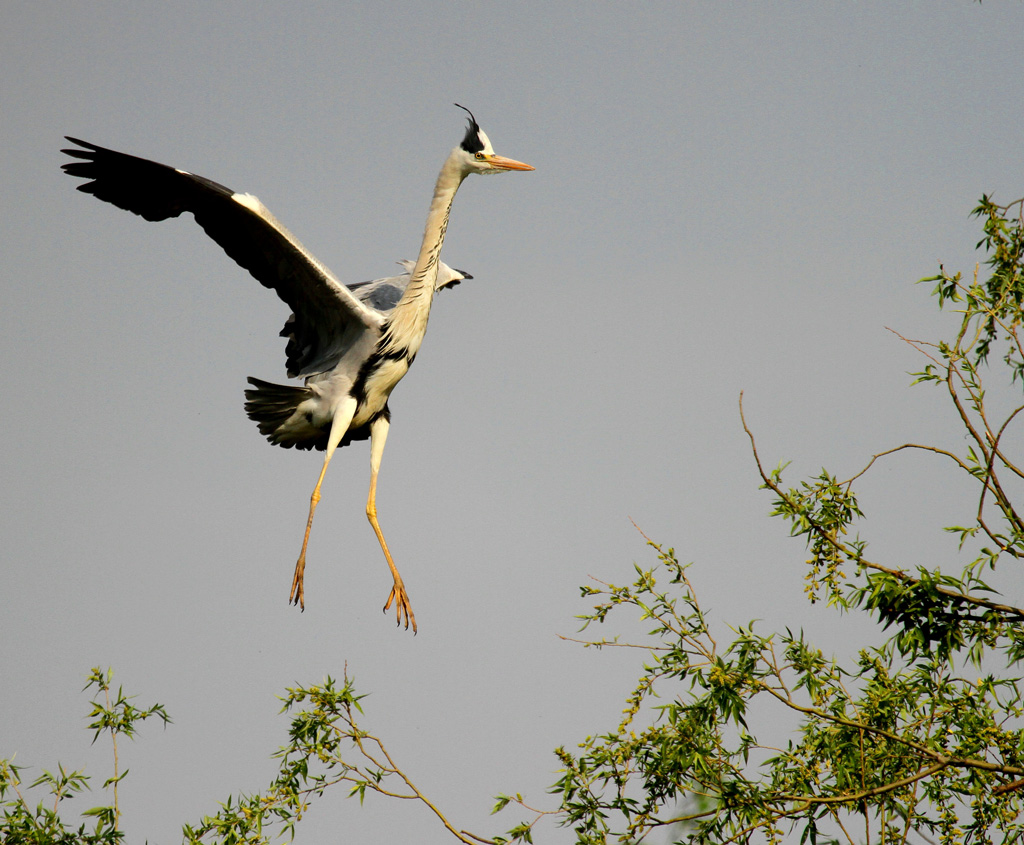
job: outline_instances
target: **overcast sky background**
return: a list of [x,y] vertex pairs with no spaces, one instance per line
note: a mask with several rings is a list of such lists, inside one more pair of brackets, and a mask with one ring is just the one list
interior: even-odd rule
[[[802,600],[803,548],[769,512],[736,408],[740,391],[766,465],[792,459],[789,483],[826,467],[850,476],[875,452],[910,440],[959,447],[963,440],[938,390],[907,387],[920,359],[888,330],[931,339],[953,323],[914,281],[945,265],[970,271],[979,230],[967,214],[983,191],[1008,201],[1022,193],[1024,7],[1020,2],[520,3],[61,3],[7,0],[0,35],[0,251],[0,394],[3,398],[0,606],[0,755],[34,767],[89,767],[98,786],[109,772],[108,745],[89,746],[83,682],[91,666],[110,666],[140,704],[162,701],[175,721],[122,748],[124,825],[131,842],[171,843],[228,795],[266,787],[288,727],[276,697],[288,686],[349,672],[366,694],[364,726],[382,736],[399,764],[457,826],[488,836],[513,826],[523,814],[487,815],[497,792],[518,792],[545,808],[558,763],[551,750],[614,727],[643,655],[588,651],[563,641],[589,606],[577,589],[591,576],[622,582],[654,559],[629,520],[694,564],[690,576],[719,623],[801,627],[828,652],[848,645],[864,626]],[[303,614],[286,601],[320,455],[271,448],[241,410],[246,376],[284,382],[283,305],[222,253],[189,218],[153,225],[83,194],[59,169],[65,133],[192,171],[258,196],[343,281],[390,275],[398,258],[415,258],[436,171],[465,128],[455,101],[471,107],[499,153],[535,164],[537,172],[466,181],[455,202],[443,259],[477,277],[436,299],[424,349],[391,400],[393,422],[380,476],[378,511],[421,627],[416,638],[379,613],[391,581],[364,511],[370,463],[366,443],[342,449],[331,463],[311,540]],[[935,530],[972,512],[964,480],[923,454],[897,455],[860,484],[874,557],[909,566],[950,561],[955,545]],[[447,841],[424,806],[369,797],[363,807],[336,792],[314,804],[297,841]],[[571,832],[546,830],[545,841],[569,842]]]

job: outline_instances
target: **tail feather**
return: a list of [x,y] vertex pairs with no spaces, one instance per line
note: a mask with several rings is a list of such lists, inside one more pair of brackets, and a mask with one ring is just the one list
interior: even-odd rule
[[[251,377],[246,380],[254,388],[245,390],[245,410],[250,419],[257,423],[259,430],[271,443],[287,448],[324,451],[327,447],[330,424],[329,420],[323,421],[320,426],[314,424],[314,414],[323,407],[319,395],[308,386],[296,387],[271,383]],[[338,446],[342,447],[353,441],[367,439],[369,435],[369,423],[347,432]],[[381,414],[390,419],[389,409],[385,407]]]
[[285,448],[297,448],[307,450],[315,448],[322,450],[326,448],[327,433],[321,429],[313,426],[311,415],[300,411],[300,406],[308,400],[315,399],[315,393],[308,387],[295,387],[270,383],[251,377],[247,381],[255,388],[245,390],[245,410],[250,419],[257,423],[260,432],[272,442]]

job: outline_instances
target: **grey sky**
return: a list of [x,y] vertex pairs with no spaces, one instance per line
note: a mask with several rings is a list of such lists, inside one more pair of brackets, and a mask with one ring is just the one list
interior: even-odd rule
[[[613,726],[640,665],[636,654],[589,653],[556,637],[574,634],[588,575],[621,582],[651,557],[627,517],[695,564],[691,578],[722,622],[801,626],[827,648],[838,648],[857,624],[800,601],[803,549],[770,519],[736,410],[740,390],[766,464],[793,458],[788,482],[825,467],[852,475],[872,453],[908,440],[958,442],[937,391],[906,387],[920,361],[886,327],[930,338],[946,323],[914,281],[938,266],[970,270],[978,230],[967,214],[982,191],[1009,201],[1021,192],[1024,7],[1019,3],[522,3],[265,4],[8,2],[0,35],[2,358],[3,417],[0,600],[0,754],[34,766],[88,766],[101,782],[108,755],[84,730],[84,677],[92,665],[113,666],[125,689],[166,705],[176,724],[150,729],[125,751],[124,822],[131,840],[169,843],[229,794],[265,787],[287,727],[275,697],[287,686],[349,671],[367,698],[365,719],[421,788],[461,826],[484,835],[508,828],[517,815],[487,816],[495,792],[519,791],[542,806],[557,763],[550,750]],[[241,410],[246,376],[284,381],[283,305],[215,247],[190,218],[153,225],[77,192],[59,168],[65,134],[184,168],[257,195],[336,275],[351,282],[394,273],[396,259],[415,257],[436,171],[465,129],[456,101],[471,107],[499,153],[535,164],[536,173],[467,181],[455,202],[443,259],[476,277],[437,298],[421,356],[392,398],[393,423],[379,481],[378,510],[421,626],[416,638],[379,613],[391,581],[363,511],[369,475],[366,443],[343,449],[332,462],[310,544],[304,615],[285,601],[320,456],[271,448]],[[933,529],[957,518],[961,480],[921,456],[899,456],[862,485],[877,555],[915,566],[954,550],[938,535],[917,551],[905,526]],[[316,803],[298,841],[445,841],[424,808],[371,798],[361,807],[336,795]]]

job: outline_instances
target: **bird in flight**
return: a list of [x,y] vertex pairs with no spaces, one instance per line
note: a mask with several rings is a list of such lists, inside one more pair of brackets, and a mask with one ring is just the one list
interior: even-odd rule
[[310,501],[309,513],[301,550],[295,567],[289,601],[304,608],[304,572],[310,531],[327,468],[336,449],[356,440],[370,439],[371,474],[366,513],[389,566],[394,583],[383,610],[395,605],[397,623],[418,630],[408,594],[377,520],[376,495],[378,473],[390,424],[389,395],[414,361],[425,334],[434,292],[469,276],[439,262],[456,190],[469,175],[533,170],[533,166],[495,154],[490,141],[469,110],[459,105],[470,117],[463,141],[451,151],[437,176],[419,254],[404,276],[345,286],[294,237],[254,195],[236,192],[199,175],[67,137],[77,148],[62,150],[75,160],[62,165],[67,174],[87,180],[77,189],[154,222],[188,213],[227,254],[264,286],[273,289],[293,312],[285,324],[287,376],[304,379],[303,386],[278,385],[250,377],[244,409],[270,442],[283,447],[325,450],[324,461]]

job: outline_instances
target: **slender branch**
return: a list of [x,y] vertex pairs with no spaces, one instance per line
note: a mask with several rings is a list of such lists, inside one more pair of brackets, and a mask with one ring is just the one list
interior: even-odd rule
[[[365,759],[369,760],[378,771],[398,776],[412,793],[404,795],[386,790],[378,782],[351,777],[346,774],[341,779],[364,784],[378,793],[400,798],[418,800],[430,809],[448,831],[461,841],[471,845],[470,840],[454,827],[433,802],[423,794],[410,778],[395,762],[381,740],[376,736],[358,731],[350,707],[346,704],[346,721],[351,729],[348,733]],[[364,741],[373,742],[387,761],[387,766],[381,763],[365,748]]]
[[[846,837],[847,841],[850,845],[856,845],[855,841],[842,822],[840,815],[835,808],[830,808],[830,816]],[[866,834],[865,843],[870,843],[869,826],[866,830]]]
[[495,840],[483,838],[463,829],[460,834],[465,837],[476,842],[481,843],[484,845],[497,845]]
[[[699,608],[694,608],[700,617],[702,626],[702,633],[711,645],[710,652],[705,653],[709,659],[713,659],[718,649],[717,643],[707,626],[703,621],[703,615]],[[630,516],[629,518],[631,523],[649,545],[661,554],[663,548],[648,536],[637,524]],[[696,594],[692,583],[686,574],[684,569],[680,568],[678,575],[685,585],[688,593],[691,597]],[[692,640],[688,636],[687,640]]]
[[[117,732],[112,724],[110,731],[112,741],[114,764],[113,793],[115,817],[115,828],[120,830],[120,817],[118,787],[119,787],[119,762],[117,742]],[[107,711],[110,712],[110,705],[109,684],[105,682],[104,687],[105,700]]]
[[[995,763],[977,758],[968,758],[952,757],[936,751],[907,738],[881,728],[874,727],[867,724],[835,715],[814,707],[799,704],[790,697],[781,694],[771,686],[761,683],[758,687],[767,692],[791,709],[810,715],[823,720],[876,735],[912,749],[922,756],[932,759],[939,768],[951,767],[960,768],[968,768],[1013,775],[1024,775],[1023,767]],[[867,791],[869,795],[881,788],[877,788]],[[800,797],[791,800],[802,800]]]
[[[701,811],[678,816],[668,819],[661,820],[656,817],[649,817],[647,826],[651,828],[689,822],[708,817],[713,816],[717,813],[717,809],[708,809],[710,810]],[[705,797],[714,797],[710,795]]]
[[997,433],[996,439],[994,445],[994,449],[1004,464],[1008,468],[1019,477],[1024,478],[1024,470],[1017,466],[1012,462],[1007,459],[997,447],[1006,428],[1015,417],[1024,410],[1024,404],[1013,410],[1012,412],[1004,422]]
[[[860,763],[860,772],[861,786],[862,790],[866,789],[866,775],[865,771],[866,759],[864,748],[864,729],[858,730],[858,739]],[[870,831],[870,816],[866,802],[861,805],[864,818],[865,830],[865,843],[871,842]]]
[[926,778],[954,764],[950,762],[937,762],[903,778],[855,793],[833,796],[807,796],[803,795],[779,796],[778,800],[798,802],[802,803],[801,811],[809,806],[820,805],[830,805],[860,802],[866,799],[891,792],[902,787],[910,785]]
[[[808,519],[812,531],[832,547],[858,565],[887,574],[905,583],[917,584],[921,581],[901,570],[894,569],[871,561],[865,558],[858,552],[854,552],[813,520]],[[1024,609],[995,602],[960,592],[938,585],[933,585],[933,590],[955,602],[972,605],[1024,620]],[[770,489],[796,511],[798,507],[792,500],[765,472],[758,453],[754,437],[746,422],[742,404],[742,391],[739,404],[742,425],[750,441],[758,472],[766,487]]]
[[914,449],[932,452],[950,458],[962,469],[971,474],[971,467],[955,454],[942,448],[927,445],[912,443],[905,444],[882,451],[872,456],[868,463],[858,472],[840,484],[848,489],[854,481],[865,475],[878,459],[906,449]]
[[[966,319],[956,343],[946,362],[941,361],[923,348],[932,344],[907,338],[893,329],[888,330],[947,372],[946,383],[957,410],[985,458],[985,474],[979,478],[967,463],[951,452],[934,447],[909,444],[877,454],[862,471],[848,481],[846,485],[865,473],[877,457],[908,447],[926,449],[951,458],[962,468],[982,483],[983,487],[979,502],[978,521],[991,540],[999,545],[1001,550],[1016,556],[1020,556],[1001,541],[986,525],[982,515],[985,497],[990,488],[995,494],[1000,507],[1007,519],[1019,528],[1022,524],[1009,499],[1003,491],[995,470],[996,457],[1014,474],[1024,478],[1024,472],[1008,459],[999,448],[999,442],[1005,429],[1024,407],[1016,408],[1003,423],[998,432],[993,433],[984,412],[983,399],[954,365],[965,357],[961,351],[962,339],[968,320]],[[971,397],[972,402],[984,425],[986,437],[982,439],[972,424],[952,382],[954,375]],[[993,311],[988,315],[998,321],[1005,331],[1016,336],[1009,327],[1005,327]],[[973,346],[977,339],[977,335],[968,346]],[[957,285],[966,292],[966,287]]]
[[1023,778],[995,787],[992,791],[992,795],[1000,795],[1015,791],[1023,787],[1024,787],[1024,778]]
[[745,828],[722,842],[729,843],[741,841],[753,831],[786,818],[791,818],[804,814],[813,806],[833,806],[839,804],[862,801],[868,798],[887,793],[919,781],[946,767],[946,764],[934,764],[907,777],[863,792],[840,796],[779,796],[778,800],[790,802],[799,802],[793,807],[788,809],[780,808],[767,818]]
[[630,648],[640,649],[650,651],[669,651],[670,647],[660,646],[646,645],[634,643],[626,643],[606,640],[594,641],[569,637],[562,635],[556,635],[560,639],[564,641],[580,644],[586,647],[592,646],[599,648],[609,647]]

